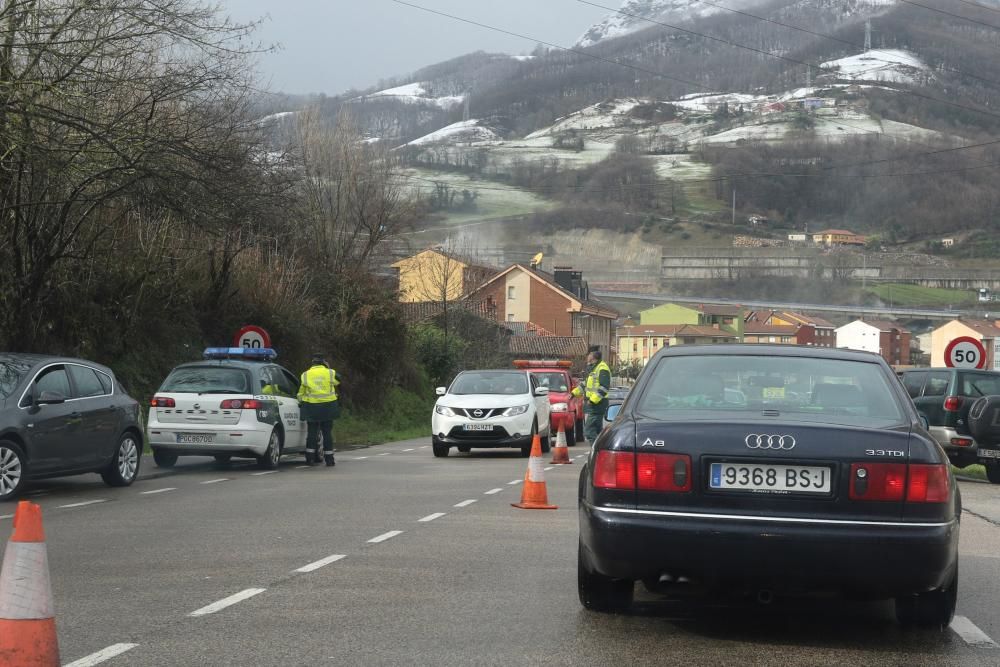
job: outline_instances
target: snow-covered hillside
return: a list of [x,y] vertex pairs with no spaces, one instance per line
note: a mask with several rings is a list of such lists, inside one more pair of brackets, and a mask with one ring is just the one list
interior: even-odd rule
[[427,83],[415,82],[393,88],[380,91],[357,98],[359,102],[383,99],[390,99],[409,104],[419,104],[435,106],[444,109],[450,109],[460,106],[464,101],[464,97],[451,95],[443,96],[435,96],[432,91],[427,89],[431,86]]
[[873,81],[912,84],[929,74],[929,68],[915,54],[901,50],[875,50],[868,52],[822,63],[824,69],[834,71],[838,79],[858,81]]
[[455,145],[471,145],[498,142],[501,138],[491,129],[481,125],[479,120],[471,119],[472,120],[458,122],[412,141],[405,145],[410,146],[419,146],[444,143]]

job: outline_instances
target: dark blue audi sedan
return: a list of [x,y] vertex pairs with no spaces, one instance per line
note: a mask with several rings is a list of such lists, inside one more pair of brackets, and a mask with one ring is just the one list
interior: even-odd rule
[[631,605],[635,582],[642,581],[649,591],[667,593],[691,590],[754,596],[763,604],[782,594],[839,593],[871,599],[894,599],[897,618],[903,625],[943,628],[951,622],[957,598],[960,497],[946,455],[932,437],[901,384],[881,357],[869,353],[806,347],[750,345],[679,346],[661,350],[647,365],[613,423],[596,441],[580,480],[579,598],[586,609],[618,612]]

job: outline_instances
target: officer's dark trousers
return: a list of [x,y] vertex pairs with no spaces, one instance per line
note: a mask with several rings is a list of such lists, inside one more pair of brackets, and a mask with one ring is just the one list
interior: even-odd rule
[[325,421],[311,421],[307,422],[307,432],[306,449],[309,454],[313,454],[317,452],[320,435],[322,435],[324,454],[333,455],[333,447],[332,420]]

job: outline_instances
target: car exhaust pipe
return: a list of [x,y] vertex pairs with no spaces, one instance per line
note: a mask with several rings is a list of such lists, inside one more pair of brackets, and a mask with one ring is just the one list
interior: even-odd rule
[[768,589],[760,589],[757,594],[757,600],[758,604],[763,605],[768,605],[772,603],[774,599],[774,596],[772,591]]

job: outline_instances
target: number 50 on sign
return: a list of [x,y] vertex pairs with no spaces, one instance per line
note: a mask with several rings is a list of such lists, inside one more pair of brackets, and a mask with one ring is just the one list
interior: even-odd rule
[[944,360],[947,367],[955,368],[985,369],[987,364],[987,355],[986,350],[982,342],[974,338],[966,336],[954,339],[947,345],[944,355]]

